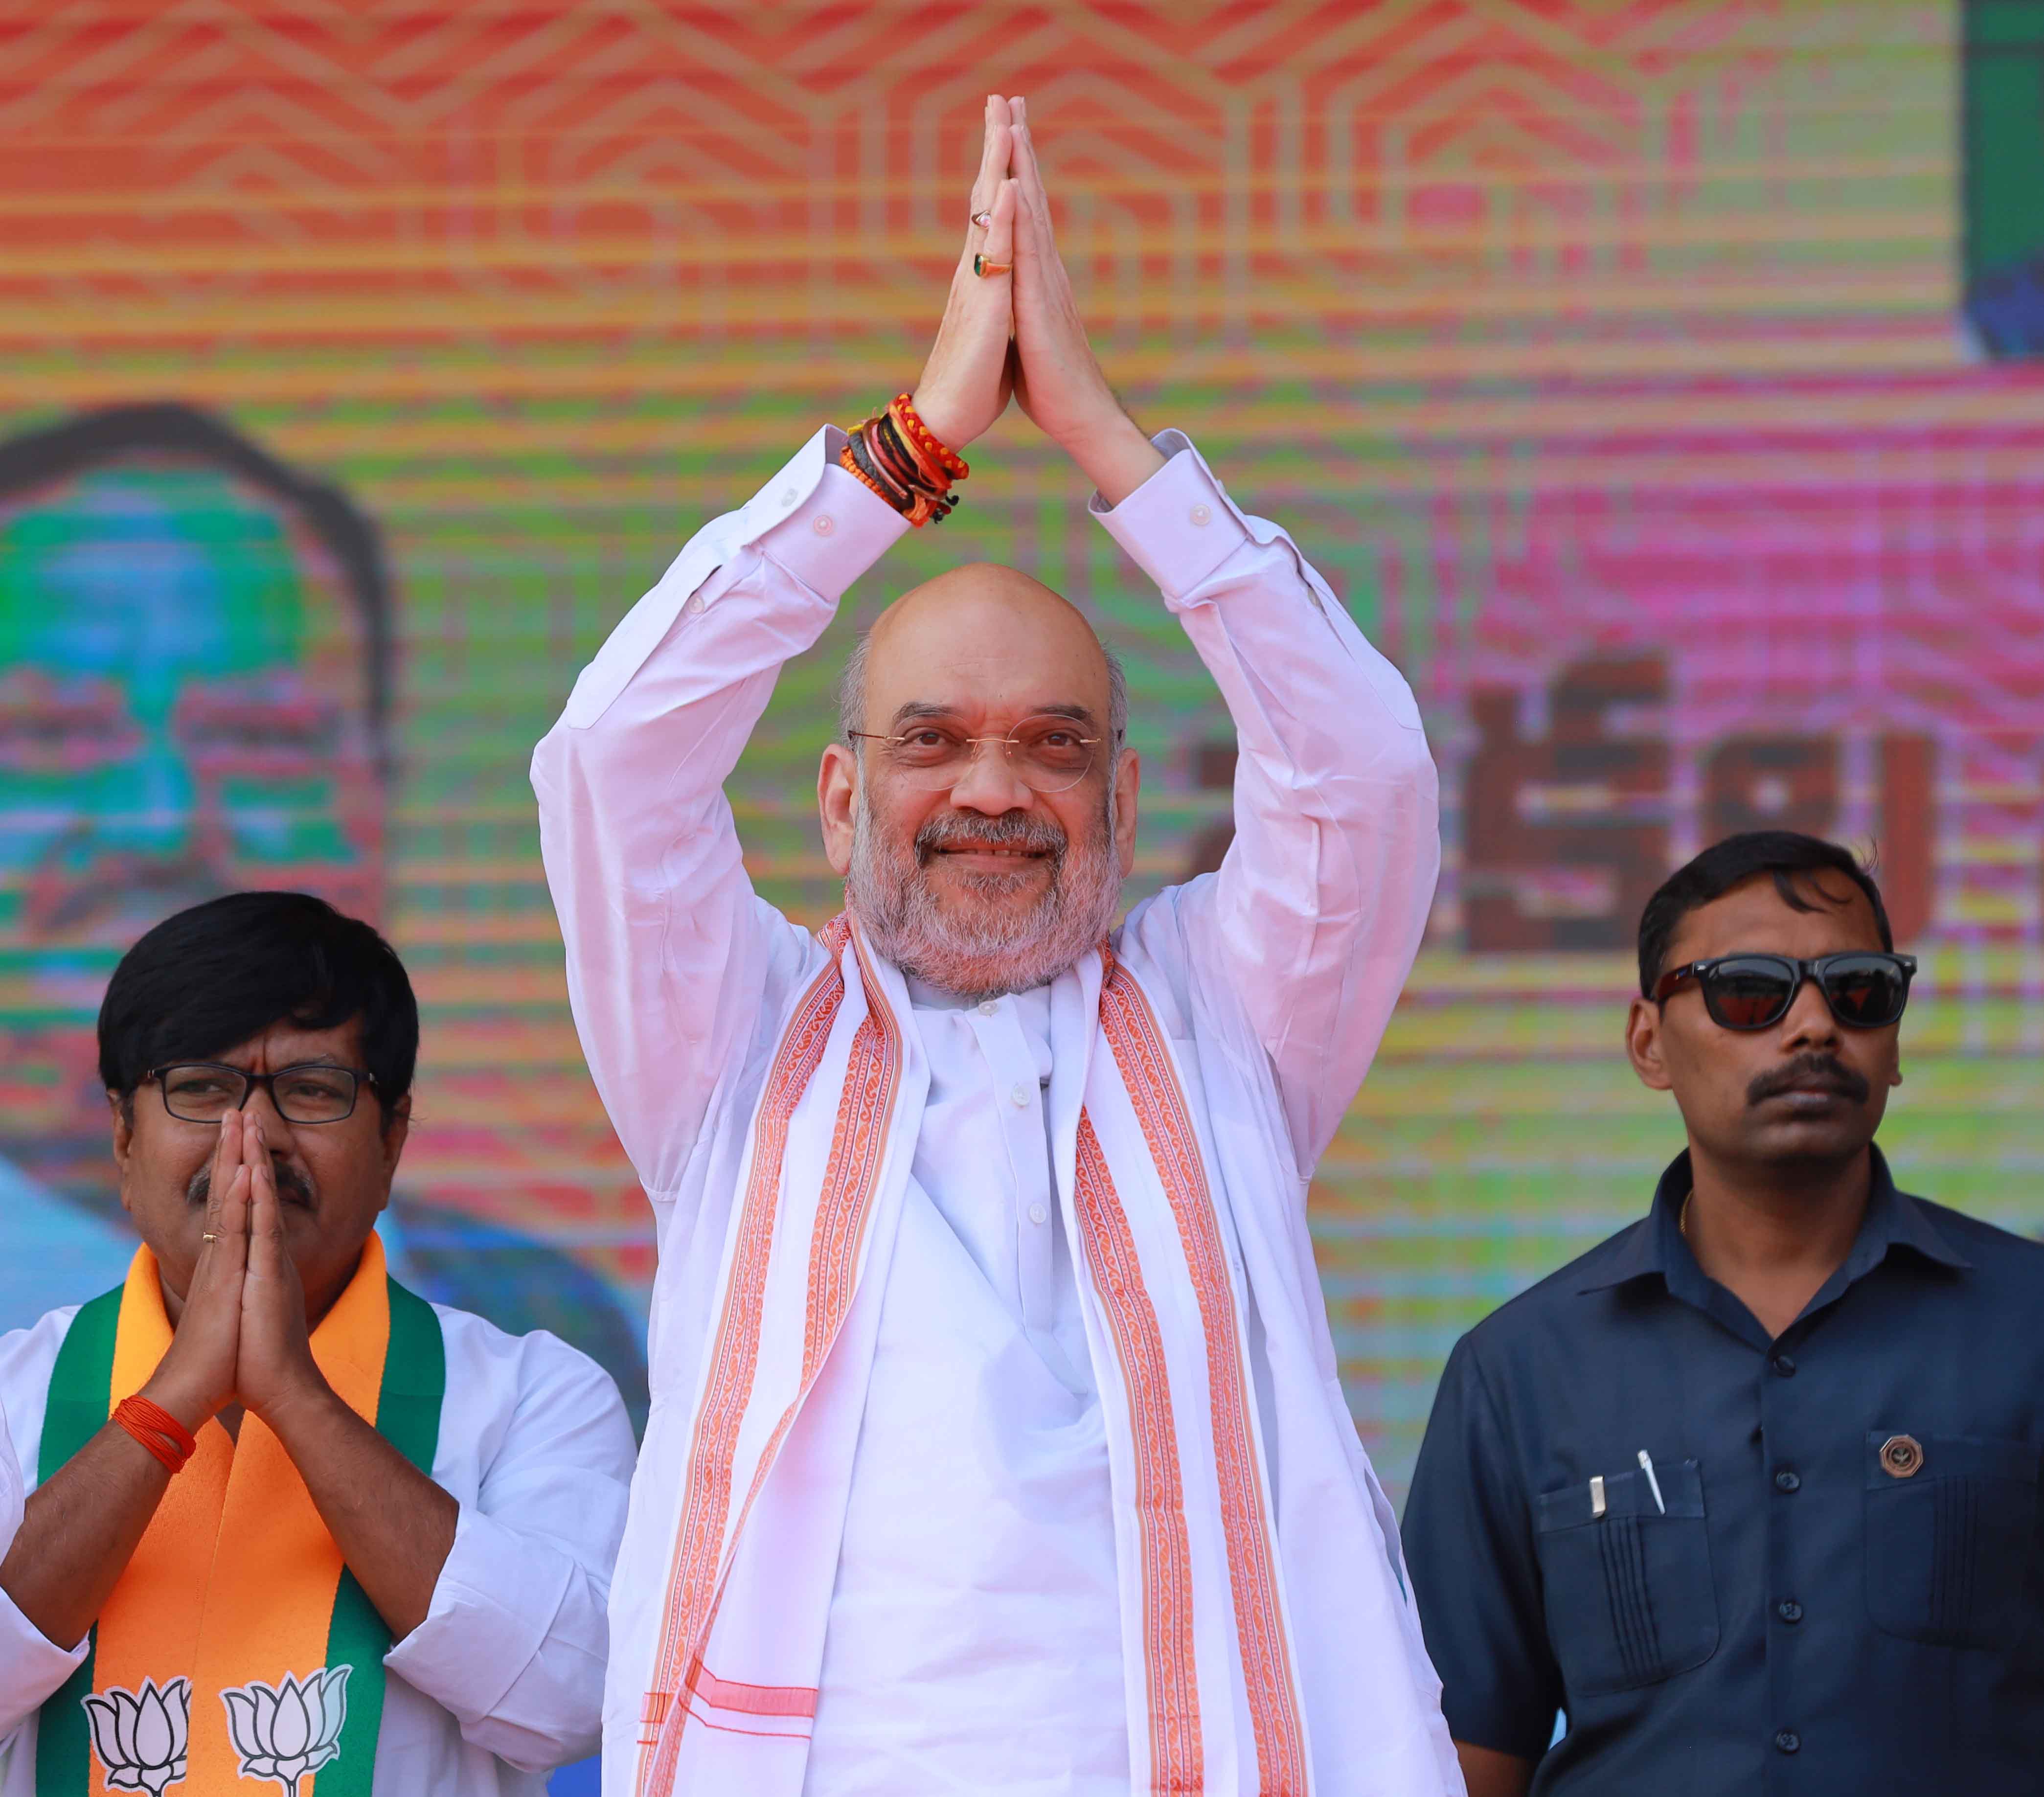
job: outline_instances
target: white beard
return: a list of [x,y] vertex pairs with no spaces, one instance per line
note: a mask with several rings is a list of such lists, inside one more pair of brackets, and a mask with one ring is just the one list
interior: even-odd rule
[[[882,840],[862,778],[855,808],[847,898],[874,950],[902,973],[970,1003],[1044,985],[1073,966],[1105,939],[1118,907],[1121,881],[1113,849],[1114,793],[1111,780],[1093,839],[1076,847],[1049,819],[1012,812],[996,819],[947,812],[931,818],[904,851]],[[959,837],[1046,851],[1052,855],[1051,884],[1032,909],[1019,913],[993,908],[957,918],[946,914],[931,888],[927,859],[938,843]],[[967,885],[990,900],[1005,897],[1037,877],[1036,865],[1023,873],[969,875]]]

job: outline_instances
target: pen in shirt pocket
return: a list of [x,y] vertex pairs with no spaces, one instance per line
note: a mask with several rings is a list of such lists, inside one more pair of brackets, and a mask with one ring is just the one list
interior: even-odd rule
[[[1666,1511],[1654,1465],[1649,1452],[1643,1448],[1638,1452],[1638,1462],[1646,1479],[1658,1513],[1665,1517]],[[1600,1519],[1607,1514],[1608,1504],[1604,1476],[1597,1474],[1588,1481],[1593,1519]]]
[[1646,1449],[1642,1448],[1638,1452],[1638,1462],[1646,1479],[1659,1514],[1665,1517],[1666,1511],[1650,1455]]

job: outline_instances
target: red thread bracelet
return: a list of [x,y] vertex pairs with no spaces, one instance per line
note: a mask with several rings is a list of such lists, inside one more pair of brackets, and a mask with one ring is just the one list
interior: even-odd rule
[[916,410],[910,393],[898,394],[888,409],[893,414],[897,425],[905,427],[905,435],[911,449],[928,454],[941,472],[955,479],[963,479],[970,474],[969,464],[938,439]]
[[143,1446],[173,1475],[181,1471],[196,1450],[197,1440],[171,1413],[140,1394],[125,1398],[113,1411],[111,1419]]

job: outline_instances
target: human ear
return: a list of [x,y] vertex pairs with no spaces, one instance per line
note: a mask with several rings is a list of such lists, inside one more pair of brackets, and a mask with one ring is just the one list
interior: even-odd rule
[[408,1140],[413,1106],[412,1097],[409,1093],[395,1104],[382,1126],[381,1148],[383,1166],[386,1203],[402,1154]]
[[122,1102],[122,1095],[110,1089],[106,1092],[112,1117],[112,1151],[118,1170],[125,1179],[133,1148],[133,1123],[130,1108]]
[[1630,1004],[1625,1031],[1626,1051],[1638,1079],[1651,1090],[1666,1091],[1672,1089],[1672,1081],[1665,1062],[1662,1038],[1663,1014],[1659,1006],[1643,996],[1634,996]]
[[855,753],[845,744],[832,743],[824,749],[819,770],[817,793],[824,850],[828,863],[839,877],[847,876],[851,866],[859,769]]
[[125,1102],[123,1095],[109,1089],[107,1093],[112,1119],[112,1150],[118,1175],[117,1196],[124,1210],[133,1213],[127,1183],[133,1158],[134,1121],[132,1100]]
[[1115,849],[1120,874],[1125,879],[1132,870],[1137,833],[1139,804],[1140,764],[1138,753],[1125,747],[1118,757],[1114,774],[1116,804]]

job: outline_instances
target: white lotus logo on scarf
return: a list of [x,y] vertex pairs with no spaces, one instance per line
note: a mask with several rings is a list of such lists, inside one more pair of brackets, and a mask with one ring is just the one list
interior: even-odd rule
[[300,1780],[336,1757],[346,1712],[345,1686],[352,1667],[346,1665],[317,1670],[301,1681],[287,1673],[276,1688],[256,1680],[220,1693],[227,1710],[232,1742],[240,1759],[241,1777],[275,1780],[288,1797],[295,1797]]
[[188,1679],[179,1676],[159,1688],[153,1680],[144,1679],[139,1693],[120,1688],[83,1697],[94,1747],[104,1768],[107,1788],[143,1791],[159,1797],[168,1785],[184,1780],[186,1771],[190,1691]]

